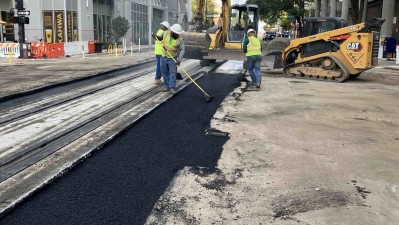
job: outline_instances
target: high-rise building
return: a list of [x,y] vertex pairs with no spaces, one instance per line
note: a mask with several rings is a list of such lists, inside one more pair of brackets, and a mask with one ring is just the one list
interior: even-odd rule
[[[129,21],[130,28],[124,38],[137,44],[139,40],[143,44],[148,44],[151,40],[150,32],[157,30],[160,22],[167,20],[170,24],[179,23],[188,27],[188,23],[191,19],[191,10],[186,9],[191,7],[191,0],[24,0],[24,7],[30,11],[30,23],[25,25],[26,33],[26,39],[30,42],[37,41],[41,39],[48,42],[66,42],[96,40],[102,42],[110,41],[110,36],[109,25],[113,19],[119,16],[124,17]],[[6,21],[1,30],[0,41],[13,41],[18,40],[18,25],[12,23],[12,17],[9,10],[15,7],[15,0],[0,0],[1,20]]]

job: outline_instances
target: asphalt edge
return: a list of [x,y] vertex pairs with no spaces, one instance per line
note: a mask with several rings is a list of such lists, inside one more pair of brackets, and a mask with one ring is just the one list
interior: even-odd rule
[[[18,197],[11,201],[7,199],[0,199],[1,200],[0,204],[9,204],[3,208],[0,208],[0,219],[6,216],[30,197],[32,197],[45,187],[71,170],[83,162],[94,153],[101,148],[130,128],[136,123],[145,118],[148,114],[173,97],[173,95],[169,93],[165,93],[155,102],[157,95],[150,98],[145,101],[137,106],[150,102],[148,101],[156,103],[143,112],[139,112],[136,116],[131,116],[125,120],[119,118],[137,108],[135,107],[131,110],[112,120],[91,132],[96,136],[96,130],[99,129],[107,124],[111,124],[115,120],[122,124],[119,129],[114,131],[111,129],[106,132],[106,137],[101,138],[97,145],[84,150],[79,156],[70,162],[63,163],[62,167],[52,173],[42,182]],[[193,79],[197,80],[208,73],[213,71],[227,61],[223,61],[215,64],[212,67],[206,70],[200,70],[193,75]],[[193,82],[183,82],[181,86],[179,87],[178,92],[183,90]],[[55,155],[57,151],[43,159],[44,160]],[[38,161],[30,167],[36,166],[41,163]],[[74,144],[72,143],[62,149],[70,147]],[[8,179],[15,179],[14,176],[18,176],[19,173]],[[112,135],[109,131],[113,131]],[[28,166],[25,170],[30,168]]]

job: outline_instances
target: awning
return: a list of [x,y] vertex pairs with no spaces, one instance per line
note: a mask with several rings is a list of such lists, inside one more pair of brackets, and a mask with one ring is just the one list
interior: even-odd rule
[[0,24],[6,24],[6,22],[5,22],[1,20],[0,19]]

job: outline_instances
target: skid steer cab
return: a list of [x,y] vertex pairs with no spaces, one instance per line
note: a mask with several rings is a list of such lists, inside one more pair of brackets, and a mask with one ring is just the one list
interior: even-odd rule
[[297,39],[291,40],[289,46],[285,48],[281,55],[274,53],[276,59],[274,68],[283,67],[283,72],[284,76],[293,78],[310,79],[337,82],[342,82],[350,78],[354,78],[358,76],[364,71],[369,69],[378,64],[379,36],[379,30],[385,19],[379,18],[375,18],[367,22],[346,26],[346,22],[339,18],[307,18],[303,33],[305,37]]

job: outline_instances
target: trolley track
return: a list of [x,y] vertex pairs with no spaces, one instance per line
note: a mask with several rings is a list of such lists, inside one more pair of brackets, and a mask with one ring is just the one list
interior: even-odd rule
[[[131,108],[160,92],[160,87],[154,85],[152,76],[144,77],[143,76],[154,70],[150,69],[139,72],[138,74],[114,80],[110,82],[73,90],[74,93],[66,96],[61,93],[49,98],[44,98],[35,102],[36,106],[32,107],[24,105],[20,105],[23,109],[19,111],[14,108],[8,108],[9,116],[3,116],[0,125],[0,133],[5,139],[5,144],[0,144],[0,182],[4,181],[20,171],[26,168],[97,128]],[[104,99],[109,92],[115,92],[125,90],[119,93],[128,93],[129,88],[135,89],[136,93],[123,99],[117,94],[112,96],[111,100],[117,101],[117,104],[112,105],[104,109],[97,106],[106,103],[102,102],[94,103],[94,110],[102,109],[100,112],[94,113],[90,106],[79,110],[81,106],[97,98]],[[56,121],[47,128],[39,127],[39,131],[35,131],[34,125],[48,122],[52,117],[64,112],[69,118],[62,118]],[[197,71],[201,68],[198,63],[191,63],[188,60],[188,71],[192,72]],[[33,132],[36,137],[32,139],[24,137],[17,137],[22,132]],[[188,79],[183,82],[179,82],[178,88],[188,85]],[[203,69],[193,76],[197,78],[201,76]],[[21,132],[7,137],[7,134],[18,131],[22,130]],[[81,113],[88,109],[88,117]],[[77,115],[67,114],[72,111],[76,111]],[[134,86],[136,82],[142,84]],[[9,115],[16,111],[15,115]],[[14,147],[12,143],[18,144]]]
[[105,89],[137,78],[146,75],[154,70],[155,66],[145,67],[151,63],[145,63],[142,65],[138,65],[131,68],[125,69],[118,71],[112,72],[103,76],[99,77],[90,78],[84,81],[77,81],[71,84],[67,84],[61,88],[54,88],[58,89],[57,93],[50,93],[54,90],[46,91],[7,101],[0,103],[0,126],[2,125],[25,117],[52,107],[83,97]]

